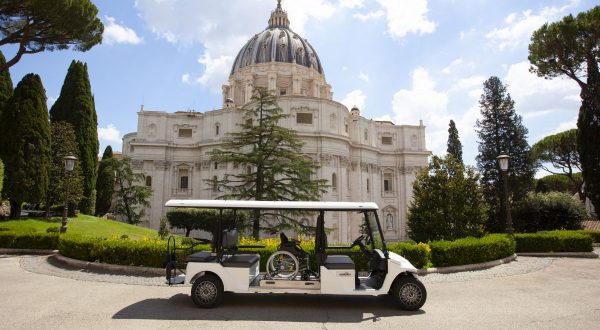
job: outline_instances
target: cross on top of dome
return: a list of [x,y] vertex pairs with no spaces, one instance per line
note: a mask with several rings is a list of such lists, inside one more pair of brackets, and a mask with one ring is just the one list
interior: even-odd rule
[[276,1],[278,2],[276,9],[272,11],[271,16],[268,22],[269,24],[269,28],[280,27],[281,27],[289,28],[289,20],[287,14],[287,12],[282,9],[281,4],[281,0]]

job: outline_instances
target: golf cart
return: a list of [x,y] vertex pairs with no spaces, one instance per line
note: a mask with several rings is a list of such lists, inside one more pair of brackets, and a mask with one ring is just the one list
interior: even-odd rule
[[[166,275],[168,283],[192,285],[191,296],[195,304],[204,308],[214,307],[221,303],[224,291],[239,293],[291,293],[347,295],[374,295],[391,294],[403,310],[418,310],[425,303],[427,294],[424,285],[417,279],[417,269],[403,257],[387,250],[377,214],[378,206],[374,203],[331,202],[198,200],[169,200],[165,207],[216,209],[220,215],[217,226],[217,234],[213,239],[212,250],[193,253],[187,256],[186,265],[178,265],[175,259],[176,248],[174,243],[168,246]],[[239,244],[239,236],[235,227],[236,213],[242,211],[267,212],[274,214],[285,212],[292,214],[313,214],[316,219],[314,228],[315,250],[313,263],[317,266],[314,270],[310,269],[309,256],[295,240],[288,239],[284,233],[280,234],[282,243],[277,251],[270,255],[266,264],[266,272],[260,272],[260,257],[257,251],[250,251],[261,246],[243,246]],[[329,246],[327,242],[327,231],[325,225],[326,213],[345,213],[345,216],[328,215],[330,219],[345,220],[357,223],[360,228],[358,236],[350,246]],[[368,261],[368,273],[360,277],[354,262],[348,255],[361,252]],[[352,250],[357,245],[361,251]]]

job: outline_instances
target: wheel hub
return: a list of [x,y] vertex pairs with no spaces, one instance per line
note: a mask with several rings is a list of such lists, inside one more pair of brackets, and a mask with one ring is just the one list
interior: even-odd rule
[[400,299],[405,303],[408,305],[417,305],[420,301],[422,297],[422,293],[420,289],[417,285],[410,283],[406,283],[408,284],[403,285],[401,289],[400,290]]

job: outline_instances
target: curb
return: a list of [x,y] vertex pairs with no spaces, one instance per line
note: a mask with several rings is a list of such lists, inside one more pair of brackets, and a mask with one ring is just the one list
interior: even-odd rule
[[17,255],[51,255],[59,252],[57,251],[59,250],[51,250],[29,249],[20,249],[4,248],[0,248],[0,254]]
[[578,258],[594,258],[594,259],[600,256],[594,252],[527,252],[525,253],[518,253],[517,256],[532,257],[557,257]]
[[124,275],[150,277],[165,276],[165,270],[161,268],[155,268],[135,266],[129,266],[108,264],[84,261],[74,259],[63,256],[58,253],[55,253],[48,258],[48,262],[57,265],[66,266],[70,268],[100,273],[108,273],[116,275]]
[[517,255],[514,254],[510,256],[502,259],[482,263],[462,265],[456,266],[442,267],[423,269],[418,270],[418,275],[424,275],[436,273],[440,273],[442,274],[459,272],[468,271],[482,270],[494,267],[503,264],[508,263],[517,259]]

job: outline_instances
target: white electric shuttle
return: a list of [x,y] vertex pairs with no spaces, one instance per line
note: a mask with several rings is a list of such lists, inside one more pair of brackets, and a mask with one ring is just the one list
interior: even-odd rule
[[[212,251],[195,252],[187,256],[185,266],[177,262],[174,240],[169,240],[174,244],[167,244],[166,276],[169,284],[186,284],[192,286],[191,296],[195,304],[204,308],[214,307],[221,303],[224,291],[238,293],[282,293],[349,295],[366,295],[371,296],[389,294],[394,297],[400,308],[407,310],[418,310],[425,303],[427,294],[424,285],[418,280],[416,268],[402,256],[387,250],[378,217],[378,206],[374,203],[336,202],[200,200],[171,200],[166,203],[166,207],[216,209],[220,214],[215,237],[212,242]],[[235,217],[242,211],[292,215],[309,214],[316,216],[316,224],[313,229],[315,244],[314,256],[310,256],[300,246],[299,242],[289,238],[280,232],[281,246],[267,259],[265,272],[260,272],[260,255],[253,250],[262,246],[240,246]],[[358,232],[363,233],[349,246],[328,246],[325,224],[325,213],[331,212],[358,213],[362,219]],[[350,255],[361,252],[368,261],[368,269],[360,275]],[[350,250],[355,246],[359,246],[360,252]],[[336,219],[350,219],[337,215]],[[311,263],[317,267],[313,270],[309,267]],[[182,274],[177,274],[178,267]]]

